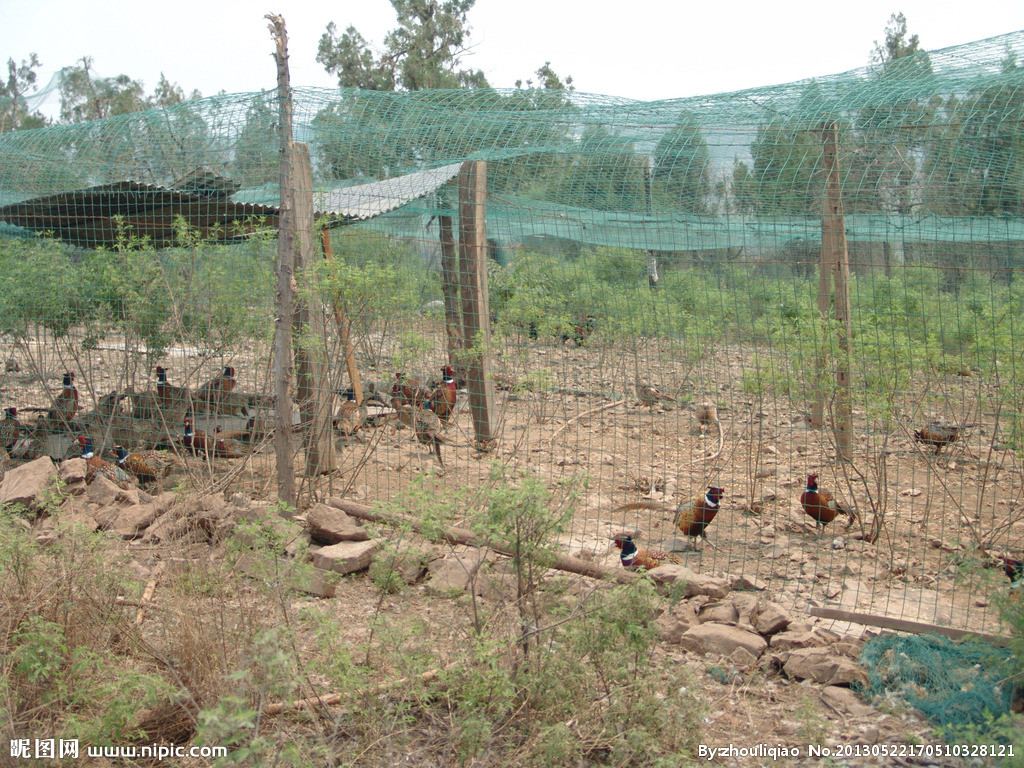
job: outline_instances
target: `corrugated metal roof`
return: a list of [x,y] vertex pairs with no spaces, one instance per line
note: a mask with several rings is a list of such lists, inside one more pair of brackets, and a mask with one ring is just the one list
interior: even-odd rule
[[[27,199],[0,207],[0,221],[30,230],[47,233],[68,243],[87,248],[115,245],[124,235],[147,239],[154,247],[167,247],[175,242],[175,222],[181,217],[204,238],[227,242],[244,238],[260,227],[277,228],[278,206],[246,201],[246,191],[228,198],[225,188],[212,188],[207,177],[194,173],[184,189],[173,189],[129,180]],[[317,215],[330,217],[333,225],[366,220],[398,208],[437,189],[457,174],[461,164],[454,164],[390,179],[337,189],[314,191],[314,207]]]
[[318,214],[328,214],[339,215],[348,220],[363,221],[396,209],[413,200],[433,192],[457,175],[461,167],[461,162],[381,181],[329,190],[314,190],[314,207]]

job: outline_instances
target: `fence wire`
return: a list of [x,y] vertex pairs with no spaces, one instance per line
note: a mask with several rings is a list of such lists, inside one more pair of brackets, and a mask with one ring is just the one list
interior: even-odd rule
[[[324,364],[337,471],[300,480],[303,501],[334,495],[447,508],[459,523],[497,477],[537,476],[549,487],[553,507],[572,496],[573,510],[559,543],[572,553],[613,563],[612,536],[635,529],[643,546],[689,545],[674,556],[701,570],[755,576],[788,604],[826,603],[846,610],[988,632],[1001,632],[992,603],[1009,585],[997,557],[1021,558],[1024,436],[1020,326],[1024,250],[1024,32],[839,75],[722,95],[646,103],[563,91],[489,90],[402,92],[294,90],[294,137],[310,149],[318,228],[317,257],[297,275],[300,296],[314,317],[296,345]],[[275,495],[273,353],[279,141],[276,91],[192,100],[171,109],[0,135],[0,326],[5,348],[1,405],[18,409],[19,437],[4,444],[8,462],[76,455],[79,434],[90,434],[98,450],[166,448],[187,456],[187,482],[230,493]],[[460,230],[458,170],[467,159],[486,163],[487,317],[491,340],[461,338],[469,305],[458,281],[468,258],[444,246]],[[824,130],[834,124],[849,271],[849,344],[833,311],[838,299],[818,288],[826,171]],[[484,352],[493,372],[495,441],[481,451],[465,392],[467,359]],[[713,486],[726,489],[720,510],[698,546],[675,525],[676,510]],[[818,528],[800,503],[811,474],[852,513]],[[843,461],[838,426],[848,401],[852,455]],[[423,426],[425,400],[442,422]],[[208,449],[187,451],[198,434]]]

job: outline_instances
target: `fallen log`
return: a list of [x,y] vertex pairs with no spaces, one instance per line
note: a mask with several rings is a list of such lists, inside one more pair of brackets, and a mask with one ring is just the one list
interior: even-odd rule
[[[554,552],[551,567],[559,570],[600,580],[608,580],[623,584],[630,584],[640,576],[636,573],[615,568],[608,568],[587,560]],[[355,518],[397,527],[408,526],[417,533],[423,533],[420,524],[411,517],[397,513],[380,513],[365,505],[344,499],[331,498],[328,503]],[[454,527],[442,530],[439,539],[448,543],[483,548],[489,548],[498,553],[510,557],[514,556],[514,548],[507,543],[493,540],[486,540],[469,530]]]

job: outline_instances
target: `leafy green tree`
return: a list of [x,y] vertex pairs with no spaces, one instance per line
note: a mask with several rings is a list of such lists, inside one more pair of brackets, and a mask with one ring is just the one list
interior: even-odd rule
[[[83,57],[76,65],[62,69],[60,75],[60,87],[61,101],[60,120],[66,123],[75,123],[132,113],[151,108],[165,108],[177,105],[187,100],[183,88],[169,81],[163,73],[151,97],[145,95],[143,83],[123,74],[107,78],[95,77],[92,71],[92,57]],[[200,99],[201,94],[194,90],[187,99]]]
[[604,211],[619,210],[646,212],[647,204],[644,181],[648,159],[637,153],[632,141],[613,134],[602,125],[594,124],[584,129],[578,148],[574,148],[553,186],[553,194],[559,199],[573,205]]
[[91,70],[93,59],[84,56],[75,66],[64,68],[61,73],[61,103],[60,118],[63,123],[76,123],[118,115],[140,110],[146,107],[142,83],[123,74],[110,78],[95,78]]
[[273,97],[267,95],[258,98],[252,102],[247,111],[245,123],[236,142],[235,149],[233,177],[244,187],[256,186],[277,181],[279,169],[278,146],[279,148],[278,127],[279,120],[276,101]]
[[[923,137],[935,119],[935,105],[920,95],[928,93],[928,81],[933,73],[930,58],[921,48],[918,35],[908,36],[907,22],[903,13],[891,15],[883,42],[876,41],[871,57],[872,70],[878,94],[888,94],[861,110],[856,121],[860,134],[860,156],[863,160],[862,189],[873,189],[874,209],[908,215],[914,207],[914,180],[918,167],[918,152]],[[912,257],[904,243],[904,258],[908,263]],[[886,243],[886,261],[888,265],[891,245]]]
[[675,210],[691,213],[700,213],[706,211],[706,199],[711,191],[710,170],[710,157],[706,140],[701,132],[698,118],[692,112],[684,112],[679,117],[675,127],[664,135],[655,147],[653,178],[655,196]]
[[0,81],[0,133],[43,127],[47,122],[45,117],[37,112],[30,112],[25,99],[26,94],[36,90],[37,70],[41,65],[37,55],[33,52],[27,60],[22,60],[19,66],[12,58],[8,60],[8,76],[6,81]]
[[1001,74],[1006,77],[960,97],[949,96],[942,106],[926,147],[925,175],[929,182],[927,205],[930,212],[955,216],[1011,216],[1024,214],[1024,131],[1020,128],[1024,117],[1024,93],[1018,84],[1020,67],[1012,50],[1008,49],[1001,65]]
[[385,37],[383,51],[379,57],[374,54],[368,43],[354,27],[350,26],[339,37],[335,24],[331,21],[319,44],[317,59],[329,73],[337,75],[339,86],[378,90],[396,90],[413,91],[427,89],[478,88],[488,86],[483,71],[459,68],[469,33],[467,14],[476,0],[390,0],[398,18],[398,26]]

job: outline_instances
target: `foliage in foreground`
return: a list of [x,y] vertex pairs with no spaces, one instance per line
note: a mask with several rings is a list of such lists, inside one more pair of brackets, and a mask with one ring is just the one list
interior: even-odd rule
[[[402,755],[424,763],[635,766],[675,765],[695,751],[702,712],[685,669],[660,665],[653,657],[658,600],[649,581],[626,587],[570,583],[545,571],[552,538],[572,498],[571,488],[557,501],[532,479],[496,469],[488,486],[459,492],[479,532],[509,542],[517,555],[509,562],[518,586],[503,599],[483,600],[470,593],[420,606],[421,591],[386,581],[370,616],[340,614],[340,601],[312,601],[293,588],[309,575],[307,565],[277,556],[282,548],[269,522],[243,526],[222,559],[184,559],[161,577],[156,604],[138,624],[135,608],[116,598],[137,598],[144,586],[120,554],[121,546],[100,534],[61,526],[59,509],[52,507],[61,535],[42,545],[15,518],[25,510],[0,510],[0,680],[0,736],[14,738],[45,732],[91,744],[174,743],[229,747],[220,765],[392,764]],[[409,501],[419,520],[441,524],[448,517],[428,479]],[[325,709],[269,714],[271,706],[334,692],[338,703]],[[361,603],[376,591],[370,580],[357,575],[342,582],[340,590]]]

